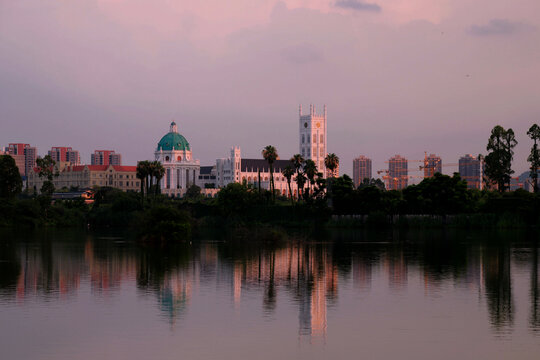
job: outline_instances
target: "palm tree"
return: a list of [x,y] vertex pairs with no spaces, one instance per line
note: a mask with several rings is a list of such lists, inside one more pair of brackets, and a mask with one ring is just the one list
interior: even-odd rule
[[154,161],[153,163],[152,161],[152,171],[151,175],[156,178],[156,185],[154,193],[154,198],[157,194],[158,190],[160,181],[163,177],[165,173],[165,169],[162,164],[158,161]]
[[262,154],[263,158],[267,161],[269,165],[270,175],[270,186],[272,194],[273,201],[275,201],[275,192],[273,174],[273,162],[279,159],[276,148],[270,145],[268,145],[262,150]]
[[303,192],[305,183],[307,180],[306,175],[302,172],[298,172],[295,178],[299,191],[298,193],[298,197],[300,200],[300,189],[302,190],[302,194]]
[[339,157],[333,153],[329,153],[325,158],[324,162],[327,169],[330,170],[332,179],[334,176],[335,178],[335,170],[339,165]]
[[335,176],[335,170],[339,165],[339,157],[333,153],[326,155],[324,162],[327,169],[330,170],[330,175],[328,179],[328,195],[329,200],[328,202],[330,207],[332,207],[332,180]]
[[[299,154],[295,154],[290,160],[293,164],[295,168],[297,174],[299,173],[301,168],[302,168],[304,161],[304,160],[303,156]],[[300,190],[298,187],[298,195],[299,197]]]
[[294,199],[292,195],[291,184],[291,179],[295,172],[295,170],[290,166],[292,165],[287,165],[282,171],[283,176],[287,179],[288,187],[289,191],[289,195],[291,199],[291,203],[294,204]]
[[313,191],[313,185],[315,182],[315,177],[318,171],[317,172],[317,167],[314,161],[310,159],[309,159],[305,161],[304,170],[304,172],[308,179],[310,183],[311,187],[311,194]]

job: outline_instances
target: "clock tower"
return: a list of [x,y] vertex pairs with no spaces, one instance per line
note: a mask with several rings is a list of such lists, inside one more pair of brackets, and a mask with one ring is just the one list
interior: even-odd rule
[[327,154],[327,138],[326,134],[327,126],[327,109],[325,104],[323,114],[317,114],[314,105],[310,105],[310,111],[308,115],[302,115],[302,107],[300,104],[299,111],[299,153],[306,159],[310,159],[314,161],[319,171],[326,175],[326,169],[324,164],[324,160]]

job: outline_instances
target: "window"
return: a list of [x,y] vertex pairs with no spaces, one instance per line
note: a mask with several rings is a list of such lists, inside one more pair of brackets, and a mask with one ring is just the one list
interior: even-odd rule
[[313,143],[317,143],[317,139],[316,134],[313,134]]
[[306,139],[307,143],[311,142],[310,141],[310,136],[308,135],[307,134]]
[[324,155],[324,148],[321,147],[320,150],[320,156],[323,157]]
[[307,151],[307,156],[310,157],[311,155],[310,150],[311,152],[311,148],[308,148]]
[[302,148],[302,155],[304,158],[305,154],[305,150],[306,149]]
[[305,142],[305,138],[304,134],[302,134],[301,139],[302,144],[306,143]]
[[322,133],[320,136],[320,143],[323,144],[324,144],[324,136]]

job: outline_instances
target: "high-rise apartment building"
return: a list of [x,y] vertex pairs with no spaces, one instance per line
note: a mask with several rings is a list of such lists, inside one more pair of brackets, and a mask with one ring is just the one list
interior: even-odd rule
[[388,174],[388,184],[387,189],[392,190],[400,190],[404,188],[408,185],[408,159],[404,158],[399,155],[394,155],[396,156],[390,158],[388,162],[389,163]]
[[359,186],[365,178],[372,179],[372,160],[362,155],[358,157],[353,160],[353,182],[356,189]]
[[467,187],[470,189],[483,189],[483,165],[481,160],[475,157],[470,154],[467,154],[459,159],[459,174],[463,180],[467,181]]
[[327,128],[327,109],[325,104],[323,114],[317,114],[314,106],[310,104],[310,111],[308,115],[302,115],[302,106],[299,107],[299,150],[301,155],[306,159],[310,159],[314,161],[319,171],[325,174],[326,172],[324,161],[327,154],[327,138],[326,134]]
[[426,156],[424,163],[424,178],[426,178],[433,177],[435,173],[441,173],[442,175],[442,162],[440,157],[434,154],[430,154],[429,156]]
[[56,162],[66,162],[72,165],[80,165],[80,156],[78,151],[74,150],[70,147],[52,147],[48,153],[52,158]]
[[29,172],[35,165],[36,160],[37,156],[37,149],[29,144],[19,143],[10,143],[8,147],[4,151],[15,159],[16,164],[19,169],[21,176],[28,176]]
[[121,160],[121,154],[117,154],[114,150],[95,150],[91,157],[91,165],[113,165],[120,166],[122,161]]

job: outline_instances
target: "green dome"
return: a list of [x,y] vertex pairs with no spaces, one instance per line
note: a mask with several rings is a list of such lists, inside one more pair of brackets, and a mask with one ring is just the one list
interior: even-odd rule
[[181,150],[185,150],[190,151],[190,147],[188,141],[180,134],[176,132],[170,132],[161,138],[158,144],[157,151],[164,150],[162,151]]

